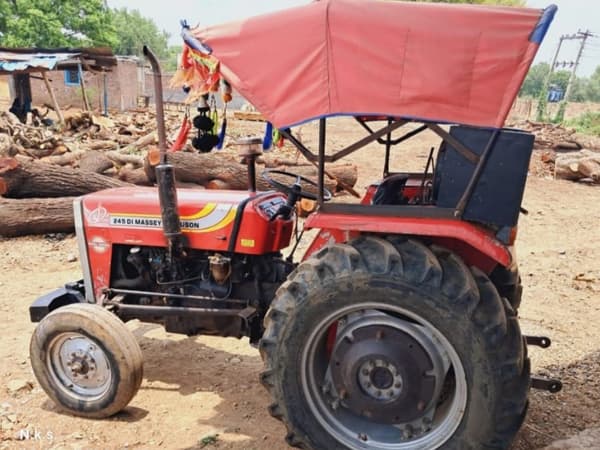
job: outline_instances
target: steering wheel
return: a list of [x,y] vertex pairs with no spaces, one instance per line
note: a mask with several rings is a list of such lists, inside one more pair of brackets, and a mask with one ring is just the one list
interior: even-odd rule
[[[303,198],[316,201],[318,198],[316,194],[302,190],[301,182],[305,183],[318,188],[317,183],[303,176],[281,170],[269,169],[265,169],[262,174],[264,180],[270,185],[276,189],[288,195],[288,203],[294,204],[299,198]],[[294,184],[290,185],[285,184],[272,178],[271,175],[278,175],[295,179]],[[325,186],[323,189],[324,194],[322,199],[326,201],[331,200],[332,194]]]

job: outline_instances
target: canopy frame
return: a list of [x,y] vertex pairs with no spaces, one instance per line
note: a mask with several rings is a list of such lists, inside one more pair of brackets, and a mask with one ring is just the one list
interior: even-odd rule
[[[318,153],[316,154],[308,148],[292,133],[291,129],[280,130],[281,134],[292,143],[307,160],[317,163],[318,172],[317,177],[318,190],[317,201],[320,211],[324,213],[333,213],[367,215],[373,215],[373,208],[358,204],[337,204],[325,203],[324,198],[325,174],[325,163],[332,163],[357,151],[374,142],[385,145],[385,156],[383,177],[389,176],[389,164],[391,147],[399,144],[415,136],[428,129],[438,135],[442,140],[450,145],[467,160],[475,165],[474,169],[466,188],[455,208],[428,208],[409,205],[377,205],[377,213],[386,216],[395,216],[406,217],[415,216],[443,218],[461,219],[482,174],[501,129],[495,129],[486,144],[483,151],[480,155],[461,142],[436,123],[427,122],[409,119],[388,117],[382,120],[387,120],[387,124],[375,131],[367,123],[364,117],[354,116],[355,119],[369,134],[331,155],[325,155],[327,118],[319,118]],[[396,139],[392,139],[392,132],[410,123],[423,123],[418,128],[409,131]]]

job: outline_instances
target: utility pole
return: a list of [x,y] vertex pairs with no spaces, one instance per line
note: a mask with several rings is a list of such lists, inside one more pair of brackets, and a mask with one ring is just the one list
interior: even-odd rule
[[585,46],[586,40],[594,35],[588,30],[584,32],[578,31],[577,35],[579,40],[581,39],[580,47],[570,76],[567,87],[565,92],[564,101],[567,101],[569,97],[576,74],[577,69]]
[[554,69],[556,65],[558,56],[562,45],[563,41],[566,37],[565,35],[560,36],[560,37],[558,46],[554,55],[550,66],[550,70],[546,78],[544,85],[543,91],[546,93],[548,88],[552,73],[554,72]]
[[[571,92],[576,73],[586,42],[587,38],[594,36],[589,30],[583,32],[579,29],[578,32],[573,34],[560,36],[560,40],[553,58],[550,69],[545,81],[538,103],[537,120],[540,121],[544,120],[547,100],[548,90],[552,74],[557,66],[561,65],[564,67],[570,66],[571,70],[571,74],[556,116],[555,121],[562,122],[567,101]],[[557,61],[564,40],[580,40],[580,47],[575,61]]]
[[578,53],[575,61],[572,67],[571,73],[565,92],[563,99],[561,100],[555,117],[554,122],[559,123],[563,123],[567,103],[569,99],[576,73],[585,45],[587,38],[594,36],[588,29],[584,32],[578,30],[578,32],[574,35],[573,39],[578,39],[581,41]]
[[557,62],[557,60],[563,41],[567,37],[564,35],[560,35],[559,43],[557,47],[551,63],[549,72],[544,82],[541,93],[538,97],[537,108],[537,112],[536,121],[541,122],[545,120],[548,91],[549,86],[551,77]]

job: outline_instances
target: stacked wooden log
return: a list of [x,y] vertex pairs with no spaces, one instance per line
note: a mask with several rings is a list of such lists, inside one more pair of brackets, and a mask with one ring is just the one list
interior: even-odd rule
[[[157,137],[154,114],[145,111],[138,113],[118,115],[109,119],[86,112],[65,113],[65,126],[62,130],[24,125],[9,113],[0,113],[0,236],[10,236],[69,231],[73,230],[72,203],[75,197],[98,190],[135,184],[149,186],[155,183],[155,167],[159,161],[159,153],[156,147]],[[202,189],[247,189],[247,167],[240,159],[235,148],[199,155],[188,146],[184,152],[169,153],[169,162],[174,165],[178,186]],[[292,172],[316,180],[316,169],[313,164],[299,158],[288,150],[261,156],[257,162],[257,186],[259,190],[272,189],[260,175],[265,168],[275,168]],[[326,187],[333,192],[351,191],[357,180],[357,168],[353,164],[327,165]],[[178,115],[173,115],[166,120],[168,136],[175,136],[181,119]],[[288,184],[292,179],[280,179]]]
[[550,177],[593,183],[599,183],[599,176],[597,163],[600,159],[600,136],[593,136],[577,133],[575,129],[565,127],[559,124],[544,123],[531,121],[523,121],[509,124],[508,126],[528,131],[535,134],[534,149],[538,151],[533,154],[530,166],[530,172],[537,176]]
[[575,152],[571,152],[557,156],[555,162],[555,166],[554,173],[556,178],[578,181],[586,181],[595,184],[600,184],[600,152],[594,152],[586,149]]
[[565,151],[570,150],[575,151],[583,149],[600,150],[600,139],[596,139],[592,136],[588,136],[577,133],[575,129],[565,127],[559,124],[546,123],[530,121],[516,123],[510,125],[530,132],[535,135],[534,149],[545,150],[552,150]]

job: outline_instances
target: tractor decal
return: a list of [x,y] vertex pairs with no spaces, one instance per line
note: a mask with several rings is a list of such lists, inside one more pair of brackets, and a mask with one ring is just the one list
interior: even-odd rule
[[[235,217],[236,211],[233,205],[227,204],[208,203],[205,207],[193,214],[185,216],[181,216],[180,224],[183,231],[205,233],[217,230],[225,227],[231,223]],[[110,215],[110,226],[120,228],[125,228],[160,229],[162,225],[161,215],[149,214],[115,213]]]

